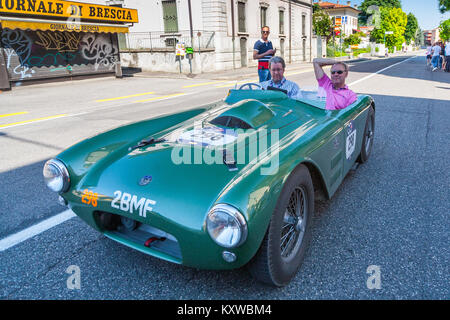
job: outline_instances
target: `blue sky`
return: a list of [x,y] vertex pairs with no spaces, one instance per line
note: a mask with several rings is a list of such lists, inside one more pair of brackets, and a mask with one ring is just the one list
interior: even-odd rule
[[[445,14],[441,14],[438,9],[438,0],[401,0],[402,9],[406,14],[411,13],[415,15],[418,20],[419,25],[422,30],[426,30],[435,28],[439,26],[440,21],[450,19],[450,12],[446,12]],[[360,4],[363,0],[351,0],[352,5],[355,4]],[[340,3],[342,4],[346,4],[347,0],[341,0]],[[329,0],[327,1],[336,3],[336,0]]]

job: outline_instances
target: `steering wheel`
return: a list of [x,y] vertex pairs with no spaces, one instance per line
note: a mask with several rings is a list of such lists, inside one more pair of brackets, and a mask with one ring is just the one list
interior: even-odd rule
[[261,85],[260,85],[256,83],[246,83],[242,85],[239,88],[239,90],[241,90],[245,87],[248,86],[249,88],[249,90],[253,90],[252,86],[253,87],[254,86],[258,88],[258,89],[262,89]]

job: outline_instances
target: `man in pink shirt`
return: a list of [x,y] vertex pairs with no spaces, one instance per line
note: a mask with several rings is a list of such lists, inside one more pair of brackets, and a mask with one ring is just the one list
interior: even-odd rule
[[[327,95],[326,102],[326,110],[336,110],[345,108],[357,100],[356,94],[345,85],[345,80],[348,75],[348,66],[344,63],[331,59],[317,58],[313,60],[313,64],[316,78],[320,87],[324,89]],[[322,68],[322,66],[332,65],[331,70],[331,79],[326,75]]]

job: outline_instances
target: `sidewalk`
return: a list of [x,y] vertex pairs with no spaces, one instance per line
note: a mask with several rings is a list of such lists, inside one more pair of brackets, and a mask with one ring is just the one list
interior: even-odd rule
[[[215,80],[234,80],[247,79],[253,77],[257,77],[257,66],[250,67],[247,67],[221,71],[207,72],[199,74],[186,74],[162,72],[145,72],[134,69],[127,68],[123,68],[123,73],[125,77],[134,77],[157,78],[188,79]],[[302,62],[286,63],[286,72],[291,72],[311,68],[313,63],[301,61]],[[358,57],[351,59],[347,56],[343,57],[335,58],[335,60],[342,61],[348,63],[367,61],[371,60],[386,59],[385,57]],[[407,55],[413,53],[417,53],[417,51],[405,53],[400,52],[394,54],[390,54],[388,58],[398,56]]]

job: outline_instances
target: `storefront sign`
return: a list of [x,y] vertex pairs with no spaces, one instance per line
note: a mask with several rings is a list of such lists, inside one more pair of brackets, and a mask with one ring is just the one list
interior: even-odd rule
[[137,10],[84,3],[56,0],[0,0],[0,13],[7,13],[37,16],[46,16],[72,18],[87,19],[107,21],[135,23],[138,22],[138,15]]
[[2,28],[28,30],[26,29],[48,31],[73,32],[96,33],[128,33],[128,26],[102,25],[98,25],[83,23],[65,23],[28,21],[8,20],[1,20]]

